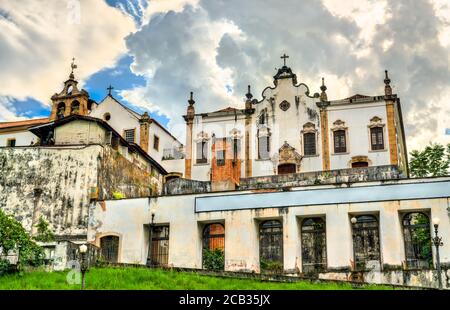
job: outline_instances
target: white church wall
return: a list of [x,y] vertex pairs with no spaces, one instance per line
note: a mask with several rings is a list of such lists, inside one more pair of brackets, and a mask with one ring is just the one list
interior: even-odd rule
[[[164,149],[171,149],[178,148],[182,145],[178,140],[174,139],[170,134],[154,122],[151,122],[149,130],[149,137],[148,154],[159,163],[161,163],[165,168],[165,164],[162,160]],[[155,134],[159,139],[159,146],[157,150],[154,148]],[[179,167],[176,171],[182,170]]]
[[0,147],[4,147],[7,146],[7,143],[9,139],[15,139],[16,141],[16,146],[28,146],[32,144],[33,143],[37,142],[38,138],[32,133],[28,131],[17,131],[19,132],[9,133],[4,133],[0,134]]
[[[115,130],[121,135],[124,136],[124,130],[135,129],[135,143],[139,144],[140,132],[139,119],[109,96],[108,96],[92,111],[89,116],[98,118],[104,120]],[[107,113],[109,113],[111,117],[107,122],[104,116]]]
[[[271,132],[271,159],[278,155],[279,148],[286,142],[291,146],[295,148],[300,155],[304,155],[302,136],[303,126],[309,122],[315,124],[316,134],[316,156],[307,156],[302,159],[300,170],[301,172],[316,171],[322,170],[322,165],[320,135],[319,113],[316,104],[319,98],[310,98],[305,94],[308,90],[305,85],[294,86],[291,79],[283,79],[278,81],[277,88],[266,88],[263,93],[264,101],[255,105],[255,112],[252,119],[253,135],[252,151],[254,155],[253,170],[253,176],[259,176],[276,174],[277,161],[270,162],[258,159],[257,129],[257,124],[259,116],[264,109],[267,109],[268,115],[268,126]],[[290,104],[289,108],[285,112],[280,108],[280,104],[286,100]],[[270,101],[273,97],[273,103]]]
[[[328,119],[330,154],[331,169],[342,169],[351,167],[349,164],[353,156],[367,156],[371,162],[369,165],[373,166],[390,164],[386,108],[385,101],[375,103],[370,103],[340,106],[330,106],[328,109]],[[384,140],[385,150],[381,151],[371,151],[369,130],[370,120],[375,116],[381,117],[384,128]],[[344,121],[347,128],[347,152],[342,154],[334,154],[334,144],[332,128],[334,127],[333,123],[338,120]]]

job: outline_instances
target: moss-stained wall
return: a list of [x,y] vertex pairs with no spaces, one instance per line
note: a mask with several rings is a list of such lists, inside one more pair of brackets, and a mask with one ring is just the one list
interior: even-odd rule
[[140,169],[117,152],[108,146],[94,145],[75,147],[36,147],[0,148],[0,208],[20,221],[28,231],[36,232],[35,225],[41,215],[49,222],[56,235],[63,236],[69,235],[73,237],[87,234],[88,213],[92,189],[97,187],[99,191],[99,200],[123,197],[129,198],[146,197],[161,189],[161,180],[154,178],[147,172]]
[[138,168],[117,152],[109,148],[106,147],[99,162],[99,172],[98,177],[99,183],[99,200],[104,200],[118,198],[126,198],[145,197],[159,193],[161,190],[161,177],[158,179],[154,177],[148,172]]
[[101,146],[94,145],[82,148],[48,148],[38,147],[16,148],[0,148],[0,208],[13,215],[30,231],[40,216],[44,216],[49,222],[57,235],[69,234],[73,235],[86,233],[90,187],[97,185],[97,165],[98,157],[102,150]]

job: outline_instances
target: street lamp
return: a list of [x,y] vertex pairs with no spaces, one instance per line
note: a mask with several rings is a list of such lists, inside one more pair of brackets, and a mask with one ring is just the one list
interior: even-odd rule
[[433,218],[432,220],[434,228],[435,235],[436,236],[432,238],[432,241],[436,249],[436,267],[438,275],[438,283],[439,289],[442,289],[442,282],[441,269],[439,251],[439,246],[443,246],[442,237],[438,237],[438,227],[440,222],[440,218]]
[[147,262],[151,262],[150,263],[149,265],[151,266],[153,265],[152,256],[152,242],[153,236],[154,218],[157,210],[153,209],[151,211],[151,219],[149,235],[149,245],[148,258]]
[[354,224],[358,223],[357,222],[357,221],[356,217],[352,217],[351,219],[351,223]]
[[81,255],[81,264],[80,268],[82,275],[82,284],[81,289],[84,290],[85,288],[85,274],[87,270],[88,266],[87,265],[86,258],[87,248],[86,244],[83,244],[79,247],[79,251]]

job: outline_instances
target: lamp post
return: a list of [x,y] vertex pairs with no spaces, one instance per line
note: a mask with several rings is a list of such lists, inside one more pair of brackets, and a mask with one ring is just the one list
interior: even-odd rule
[[438,227],[440,222],[440,218],[433,218],[432,222],[434,227],[435,237],[432,238],[432,241],[436,249],[436,267],[438,275],[438,285],[439,289],[442,289],[442,282],[441,269],[439,251],[439,247],[443,245],[442,239],[443,238],[438,236]]
[[153,264],[152,257],[152,244],[153,230],[155,213],[156,213],[155,209],[152,209],[151,212],[151,219],[149,237],[149,245],[148,258],[147,263],[148,261],[150,266],[154,265]]
[[86,244],[82,244],[79,248],[79,251],[81,255],[81,264],[80,268],[82,276],[82,283],[81,290],[84,290],[85,288],[85,274],[87,270],[88,266],[87,265],[86,258],[87,248]]

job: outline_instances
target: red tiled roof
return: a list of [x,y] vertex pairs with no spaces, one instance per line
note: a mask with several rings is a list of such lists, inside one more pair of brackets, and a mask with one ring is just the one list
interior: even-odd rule
[[49,118],[40,118],[38,119],[30,119],[18,121],[8,122],[0,122],[0,129],[12,128],[17,127],[28,126],[32,126],[42,124],[49,122]]

